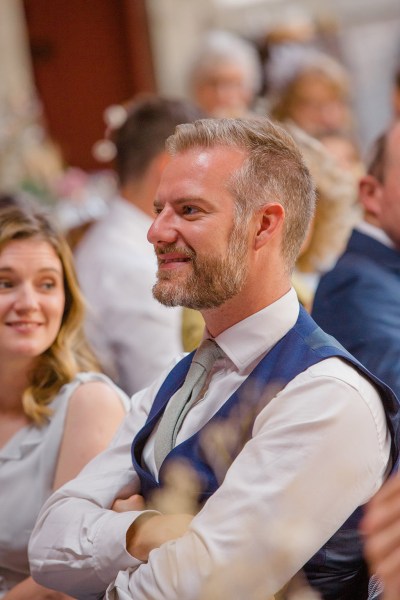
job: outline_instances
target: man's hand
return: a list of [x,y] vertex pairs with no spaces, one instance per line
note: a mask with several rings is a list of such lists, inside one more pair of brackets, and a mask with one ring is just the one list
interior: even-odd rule
[[116,512],[139,511],[145,510],[145,502],[144,497],[138,494],[135,494],[126,499],[116,499],[112,505],[111,509]]
[[[145,512],[136,519],[128,530],[126,537],[126,546],[129,553],[133,556],[143,561],[147,561],[150,551],[160,546],[164,543],[182,536],[187,530],[190,523],[194,515],[186,514],[161,515],[154,512]],[[119,499],[115,500],[111,508],[116,512],[137,511],[142,511],[146,509],[144,498],[140,494],[135,494],[126,499]]]
[[145,513],[138,517],[128,530],[126,538],[126,546],[129,553],[133,556],[143,561],[147,561],[150,551],[161,546],[164,543],[179,538],[186,532],[194,515],[185,514],[169,515],[160,515],[153,513]]
[[374,498],[369,503],[366,514],[362,523],[362,530],[365,535],[365,551],[371,571],[377,574],[384,584],[385,588],[385,599],[400,598],[400,477],[396,476],[386,483]]

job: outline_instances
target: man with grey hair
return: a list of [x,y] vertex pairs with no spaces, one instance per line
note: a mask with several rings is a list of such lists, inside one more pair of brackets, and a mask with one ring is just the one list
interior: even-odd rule
[[[155,200],[156,217],[147,235],[158,257],[158,274],[153,293],[163,304],[188,306],[201,311],[206,323],[205,337],[198,349],[133,398],[133,409],[109,450],[89,465],[78,477],[53,495],[43,509],[31,539],[30,556],[33,577],[41,583],[82,599],[180,599],[188,600],[209,597],[204,588],[219,570],[228,571],[228,581],[235,584],[244,566],[249,575],[240,598],[250,598],[256,582],[268,599],[303,567],[310,584],[328,598],[359,598],[367,586],[357,529],[361,505],[368,501],[386,478],[389,462],[397,458],[395,439],[397,404],[393,395],[329,337],[320,330],[299,304],[289,278],[315,207],[313,183],[299,151],[289,135],[268,120],[201,120],[178,128],[166,145],[172,157],[164,172]],[[183,500],[186,495],[196,502],[192,515]],[[294,525],[301,533],[295,544],[289,537]],[[222,597],[225,591],[219,587],[212,597]],[[251,568],[258,566],[257,579]]]
[[244,117],[250,113],[257,94],[260,90],[262,78],[262,65],[256,47],[250,42],[236,34],[222,30],[212,30],[205,35],[191,61],[187,75],[189,92],[194,102],[209,115],[216,118],[227,117]]

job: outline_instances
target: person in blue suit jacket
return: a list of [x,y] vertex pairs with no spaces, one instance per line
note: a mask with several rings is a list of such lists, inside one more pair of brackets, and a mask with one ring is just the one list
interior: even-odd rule
[[366,175],[360,179],[359,195],[364,211],[364,219],[353,231],[346,250],[333,269],[321,278],[314,300],[312,315],[319,325],[338,340],[371,371],[392,388],[400,396],[400,178],[400,121],[397,121],[377,140]]

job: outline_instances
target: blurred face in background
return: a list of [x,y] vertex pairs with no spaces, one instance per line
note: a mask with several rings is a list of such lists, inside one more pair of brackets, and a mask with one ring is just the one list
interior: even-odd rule
[[380,221],[380,225],[395,244],[398,249],[400,249],[400,124],[399,122],[391,133],[388,140],[386,149],[387,157],[385,163],[384,176],[384,180],[380,187],[380,212],[379,217]]
[[230,118],[245,116],[253,99],[253,95],[249,87],[247,79],[242,66],[237,63],[225,61],[220,61],[211,66],[198,75],[197,79],[194,84],[193,92],[195,101],[199,107],[212,117],[219,118],[223,117]]
[[360,180],[360,200],[364,208],[365,213],[364,217],[366,221],[382,229],[391,240],[397,249],[400,249],[400,122],[398,122],[390,132],[386,142],[382,177],[377,178],[375,175],[368,174]]
[[335,83],[322,74],[310,72],[302,75],[292,86],[288,94],[287,107],[287,116],[291,119],[300,127],[312,136],[318,136],[322,134],[348,128],[350,120],[349,109],[343,94]]

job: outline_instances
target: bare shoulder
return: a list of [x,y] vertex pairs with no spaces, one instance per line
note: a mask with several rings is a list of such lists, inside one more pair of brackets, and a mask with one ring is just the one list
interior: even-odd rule
[[55,489],[76,476],[85,465],[108,446],[121,423],[126,413],[125,407],[116,390],[104,381],[82,382],[70,397],[56,472],[53,485]]
[[98,413],[104,417],[107,414],[112,413],[116,416],[125,414],[126,411],[124,407],[121,399],[115,389],[105,381],[90,381],[81,383],[71,396],[70,401],[69,412],[81,417],[89,413],[94,416]]

